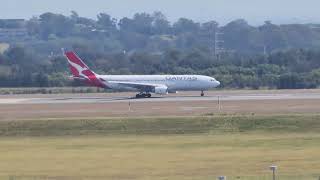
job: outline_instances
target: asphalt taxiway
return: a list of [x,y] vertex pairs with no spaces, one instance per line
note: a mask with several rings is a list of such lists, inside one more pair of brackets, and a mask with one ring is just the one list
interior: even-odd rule
[[245,90],[243,91],[213,91],[207,92],[205,97],[200,97],[199,92],[185,92],[177,94],[171,94],[167,96],[156,96],[151,98],[139,99],[131,98],[136,94],[132,93],[113,93],[91,94],[62,94],[40,95],[4,95],[0,96],[0,120],[14,120],[21,119],[25,120],[44,119],[70,119],[122,117],[147,117],[180,116],[199,116],[217,114],[259,114],[263,115],[278,114],[320,114],[320,90],[286,90],[278,91],[274,90],[250,91]]
[[243,91],[241,94],[241,91],[235,92],[230,91],[224,92],[209,92],[205,97],[201,97],[198,92],[190,92],[165,96],[160,96],[156,95],[151,98],[143,98],[139,99],[132,97],[132,94],[124,93],[100,94],[89,94],[75,95],[71,94],[59,95],[43,95],[35,96],[31,95],[5,96],[0,96],[0,104],[69,104],[75,103],[79,104],[84,103],[104,103],[127,102],[174,102],[197,101],[230,101],[265,100],[306,100],[308,99],[313,100],[320,99],[320,92],[318,93],[314,91],[270,91],[270,93],[265,93],[268,91],[262,91],[260,94],[259,91]]

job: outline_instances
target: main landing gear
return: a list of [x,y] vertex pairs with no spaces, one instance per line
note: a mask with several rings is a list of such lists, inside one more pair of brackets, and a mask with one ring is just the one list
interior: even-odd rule
[[204,91],[201,91],[201,97],[204,97],[205,96]]
[[136,98],[151,98],[152,95],[149,93],[140,93],[136,95]]

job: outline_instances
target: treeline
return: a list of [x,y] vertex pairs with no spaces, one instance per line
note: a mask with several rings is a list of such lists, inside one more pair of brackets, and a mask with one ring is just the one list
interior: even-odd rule
[[[244,20],[236,20],[229,23],[224,26],[220,26],[214,21],[199,23],[183,17],[172,24],[160,11],[153,14],[137,13],[131,18],[123,18],[118,20],[105,13],[98,14],[97,20],[81,17],[75,12],[70,16],[65,16],[58,14],[46,13],[28,20],[23,25],[10,23],[10,27],[5,21],[0,21],[0,28],[26,28],[28,37],[21,40],[17,37],[8,43],[12,46],[0,55],[0,87],[51,87],[70,86],[74,83],[67,78],[69,74],[66,61],[61,54],[61,47],[77,51],[90,67],[98,73],[113,74],[201,74],[213,76],[220,80],[223,88],[318,88],[320,80],[320,34],[319,25],[304,24],[286,25],[275,25],[270,22],[266,21],[264,25],[257,27],[251,26]],[[220,38],[224,40],[223,46],[225,50],[221,52],[219,56],[213,56],[212,44],[215,36],[215,32],[223,32]]]
[[[210,21],[201,23],[185,18],[181,18],[174,22],[169,22],[165,15],[160,12],[156,12],[152,14],[142,13],[137,13],[131,18],[125,17],[118,20],[105,13],[99,13],[96,20],[82,17],[73,11],[70,16],[66,16],[59,14],[49,13],[45,13],[37,17],[32,18],[23,23],[12,21],[0,20],[0,28],[23,28],[26,30],[28,37],[22,40],[24,44],[32,45],[39,53],[58,52],[62,45],[69,48],[74,43],[85,43],[91,46],[97,51],[104,52],[102,51],[115,52],[124,51],[129,52],[144,51],[156,53],[160,53],[169,49],[180,49],[187,50],[191,48],[206,47],[212,48],[216,32],[220,32],[219,39],[225,41],[220,45],[227,51],[234,51],[242,53],[251,53],[255,54],[265,52],[270,53],[274,51],[291,49],[304,48],[316,49],[320,47],[320,25],[316,24],[298,24],[276,25],[269,21],[260,26],[252,26],[242,19],[235,20],[221,27],[216,21]],[[15,40],[19,41],[19,37]]]
[[[204,49],[194,49],[189,51],[173,50],[166,51],[162,54],[140,53],[135,53],[131,55],[120,53],[95,53],[90,51],[84,47],[76,47],[75,45],[74,49],[79,52],[88,65],[98,73],[105,74],[200,74],[214,76],[222,82],[222,87],[227,88],[251,88],[255,89],[264,88],[277,88],[282,89],[305,88],[317,88],[320,83],[320,51],[304,50],[291,50],[273,53],[267,56],[261,55],[246,55],[235,53],[226,53],[221,55],[221,58],[212,58],[211,51]],[[15,47],[0,56],[0,85],[3,87],[48,87],[71,86],[73,82],[68,79],[69,72],[66,59],[62,56],[50,57],[43,59],[35,53],[20,47]]]

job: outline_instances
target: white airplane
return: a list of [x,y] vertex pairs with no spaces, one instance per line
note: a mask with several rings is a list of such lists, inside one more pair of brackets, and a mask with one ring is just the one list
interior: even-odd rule
[[201,91],[201,96],[204,96],[204,91],[218,87],[221,83],[215,79],[211,77],[198,75],[99,75],[90,70],[88,66],[72,51],[68,51],[63,53],[68,60],[70,70],[71,70],[73,79],[85,81],[89,85],[98,87],[103,88],[112,89],[118,91],[130,91],[139,92],[136,96],[136,98],[150,98],[152,93],[161,95],[165,95],[169,93],[176,93],[179,91]]

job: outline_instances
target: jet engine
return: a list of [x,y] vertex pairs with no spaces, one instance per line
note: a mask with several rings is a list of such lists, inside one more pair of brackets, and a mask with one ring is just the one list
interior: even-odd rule
[[155,94],[159,94],[162,95],[168,94],[168,87],[164,86],[159,86],[161,87],[155,87],[154,92]]

